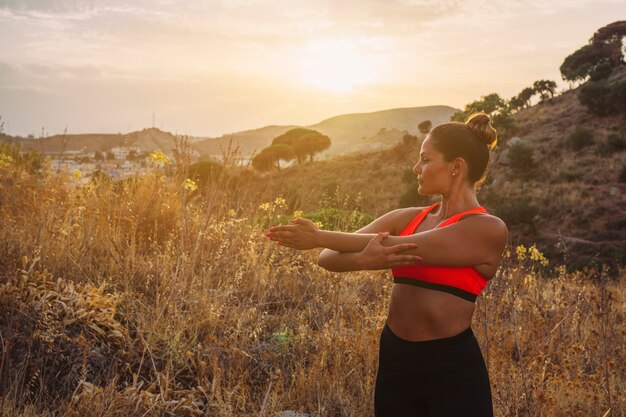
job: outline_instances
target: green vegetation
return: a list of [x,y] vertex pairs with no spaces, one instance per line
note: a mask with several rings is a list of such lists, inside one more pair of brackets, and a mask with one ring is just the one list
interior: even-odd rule
[[426,135],[429,133],[432,128],[432,123],[430,120],[426,120],[421,122],[418,124],[418,129],[421,134],[425,136]]
[[454,121],[464,122],[474,113],[483,112],[491,116],[493,125],[498,132],[500,138],[507,139],[515,132],[516,127],[510,110],[507,102],[496,93],[491,93],[466,105],[463,111],[459,111],[452,115],[451,120]]
[[190,165],[188,169],[188,176],[195,181],[202,187],[208,184],[206,183],[219,181],[223,176],[227,175],[223,165],[216,161],[212,160],[203,160]]
[[610,134],[607,138],[607,143],[611,150],[616,151],[622,151],[626,149],[626,137],[618,135],[619,134]]
[[316,131],[303,128],[294,128],[273,139],[272,144],[268,147],[264,148],[261,152],[253,158],[252,163],[253,167],[262,172],[266,172],[271,170],[275,167],[280,171],[280,160],[289,161],[294,159],[298,159],[298,164],[302,164],[307,156],[312,162],[314,155],[327,149],[331,146],[331,139],[323,135]]
[[622,50],[622,39],[626,34],[626,21],[617,21],[599,29],[592,37],[587,45],[585,45],[567,57],[565,59],[560,68],[561,73],[564,80],[576,82],[584,82],[590,77],[595,80],[606,79],[611,74],[612,69],[624,63],[624,58]]
[[621,80],[610,84],[606,81],[590,81],[581,87],[578,95],[580,102],[588,108],[590,112],[596,115],[601,116],[618,113],[622,113],[626,112],[626,80]]
[[504,220],[507,225],[511,226],[525,224],[534,228],[534,218],[539,212],[538,208],[530,203],[525,199],[515,199],[503,201],[495,209],[495,214],[503,220]]
[[509,165],[513,178],[528,179],[535,175],[536,164],[533,158],[534,150],[531,145],[529,145],[523,142],[518,142],[510,146],[508,155],[509,161]]
[[572,150],[577,151],[594,144],[593,133],[588,129],[579,127],[568,137],[567,142],[569,146]]

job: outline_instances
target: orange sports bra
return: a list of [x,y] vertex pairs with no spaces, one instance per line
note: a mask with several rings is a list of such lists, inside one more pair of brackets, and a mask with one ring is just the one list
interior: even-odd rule
[[[392,273],[395,283],[412,285],[445,292],[452,294],[473,302],[489,281],[472,266],[455,267],[432,265],[408,265],[392,268]],[[400,236],[411,235],[428,213],[440,203],[435,203],[421,211],[401,232]],[[444,227],[458,221],[465,215],[477,213],[488,213],[484,207],[480,206],[463,212],[455,214],[437,227]]]

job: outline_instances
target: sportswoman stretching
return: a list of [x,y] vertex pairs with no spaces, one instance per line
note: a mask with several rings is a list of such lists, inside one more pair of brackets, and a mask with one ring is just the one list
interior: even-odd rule
[[442,416],[493,416],[490,386],[486,367],[477,341],[472,332],[471,323],[476,297],[495,274],[506,244],[508,231],[503,221],[487,212],[477,201],[476,189],[484,180],[490,153],[498,140],[488,115],[476,114],[465,123],[453,122],[435,127],[422,144],[420,158],[413,170],[417,176],[420,195],[441,195],[441,201],[428,207],[400,209],[387,213],[355,233],[320,231],[310,219],[292,219],[293,224],[273,227],[267,235],[281,245],[299,249],[324,248],[319,257],[319,265],[333,272],[391,268],[394,279],[388,317],[380,338],[379,364],[375,392],[375,415],[393,417]]

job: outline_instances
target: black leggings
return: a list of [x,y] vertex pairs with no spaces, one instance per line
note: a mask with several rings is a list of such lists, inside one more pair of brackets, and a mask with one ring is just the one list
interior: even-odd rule
[[419,417],[423,416],[436,417],[493,417],[490,385],[486,367],[477,341],[470,327],[458,335],[446,338],[424,341],[410,341],[397,337],[385,323],[380,340],[379,366],[377,375],[375,393],[375,417]]

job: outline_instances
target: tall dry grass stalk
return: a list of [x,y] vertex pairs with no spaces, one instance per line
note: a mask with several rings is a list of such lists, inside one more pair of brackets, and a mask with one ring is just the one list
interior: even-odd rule
[[[317,267],[317,251],[299,252],[276,246],[264,238],[265,227],[280,214],[289,214],[282,203],[273,203],[271,213],[243,191],[246,175],[231,175],[228,170],[195,190],[185,187],[187,165],[181,140],[175,175],[166,176],[164,170],[145,177],[112,183],[103,179],[80,187],[61,174],[35,178],[18,166],[0,167],[0,231],[1,317],[0,408],[5,415],[130,416],[158,415],[275,416],[288,409],[319,416],[372,416],[379,332],[384,324],[392,282],[385,270],[334,274]],[[538,262],[513,254],[508,256],[478,303],[473,326],[488,364],[497,416],[621,416],[626,412],[624,339],[626,334],[623,280],[609,281],[602,272],[566,273],[564,268],[544,271]],[[277,195],[266,195],[266,202],[275,202]]]

